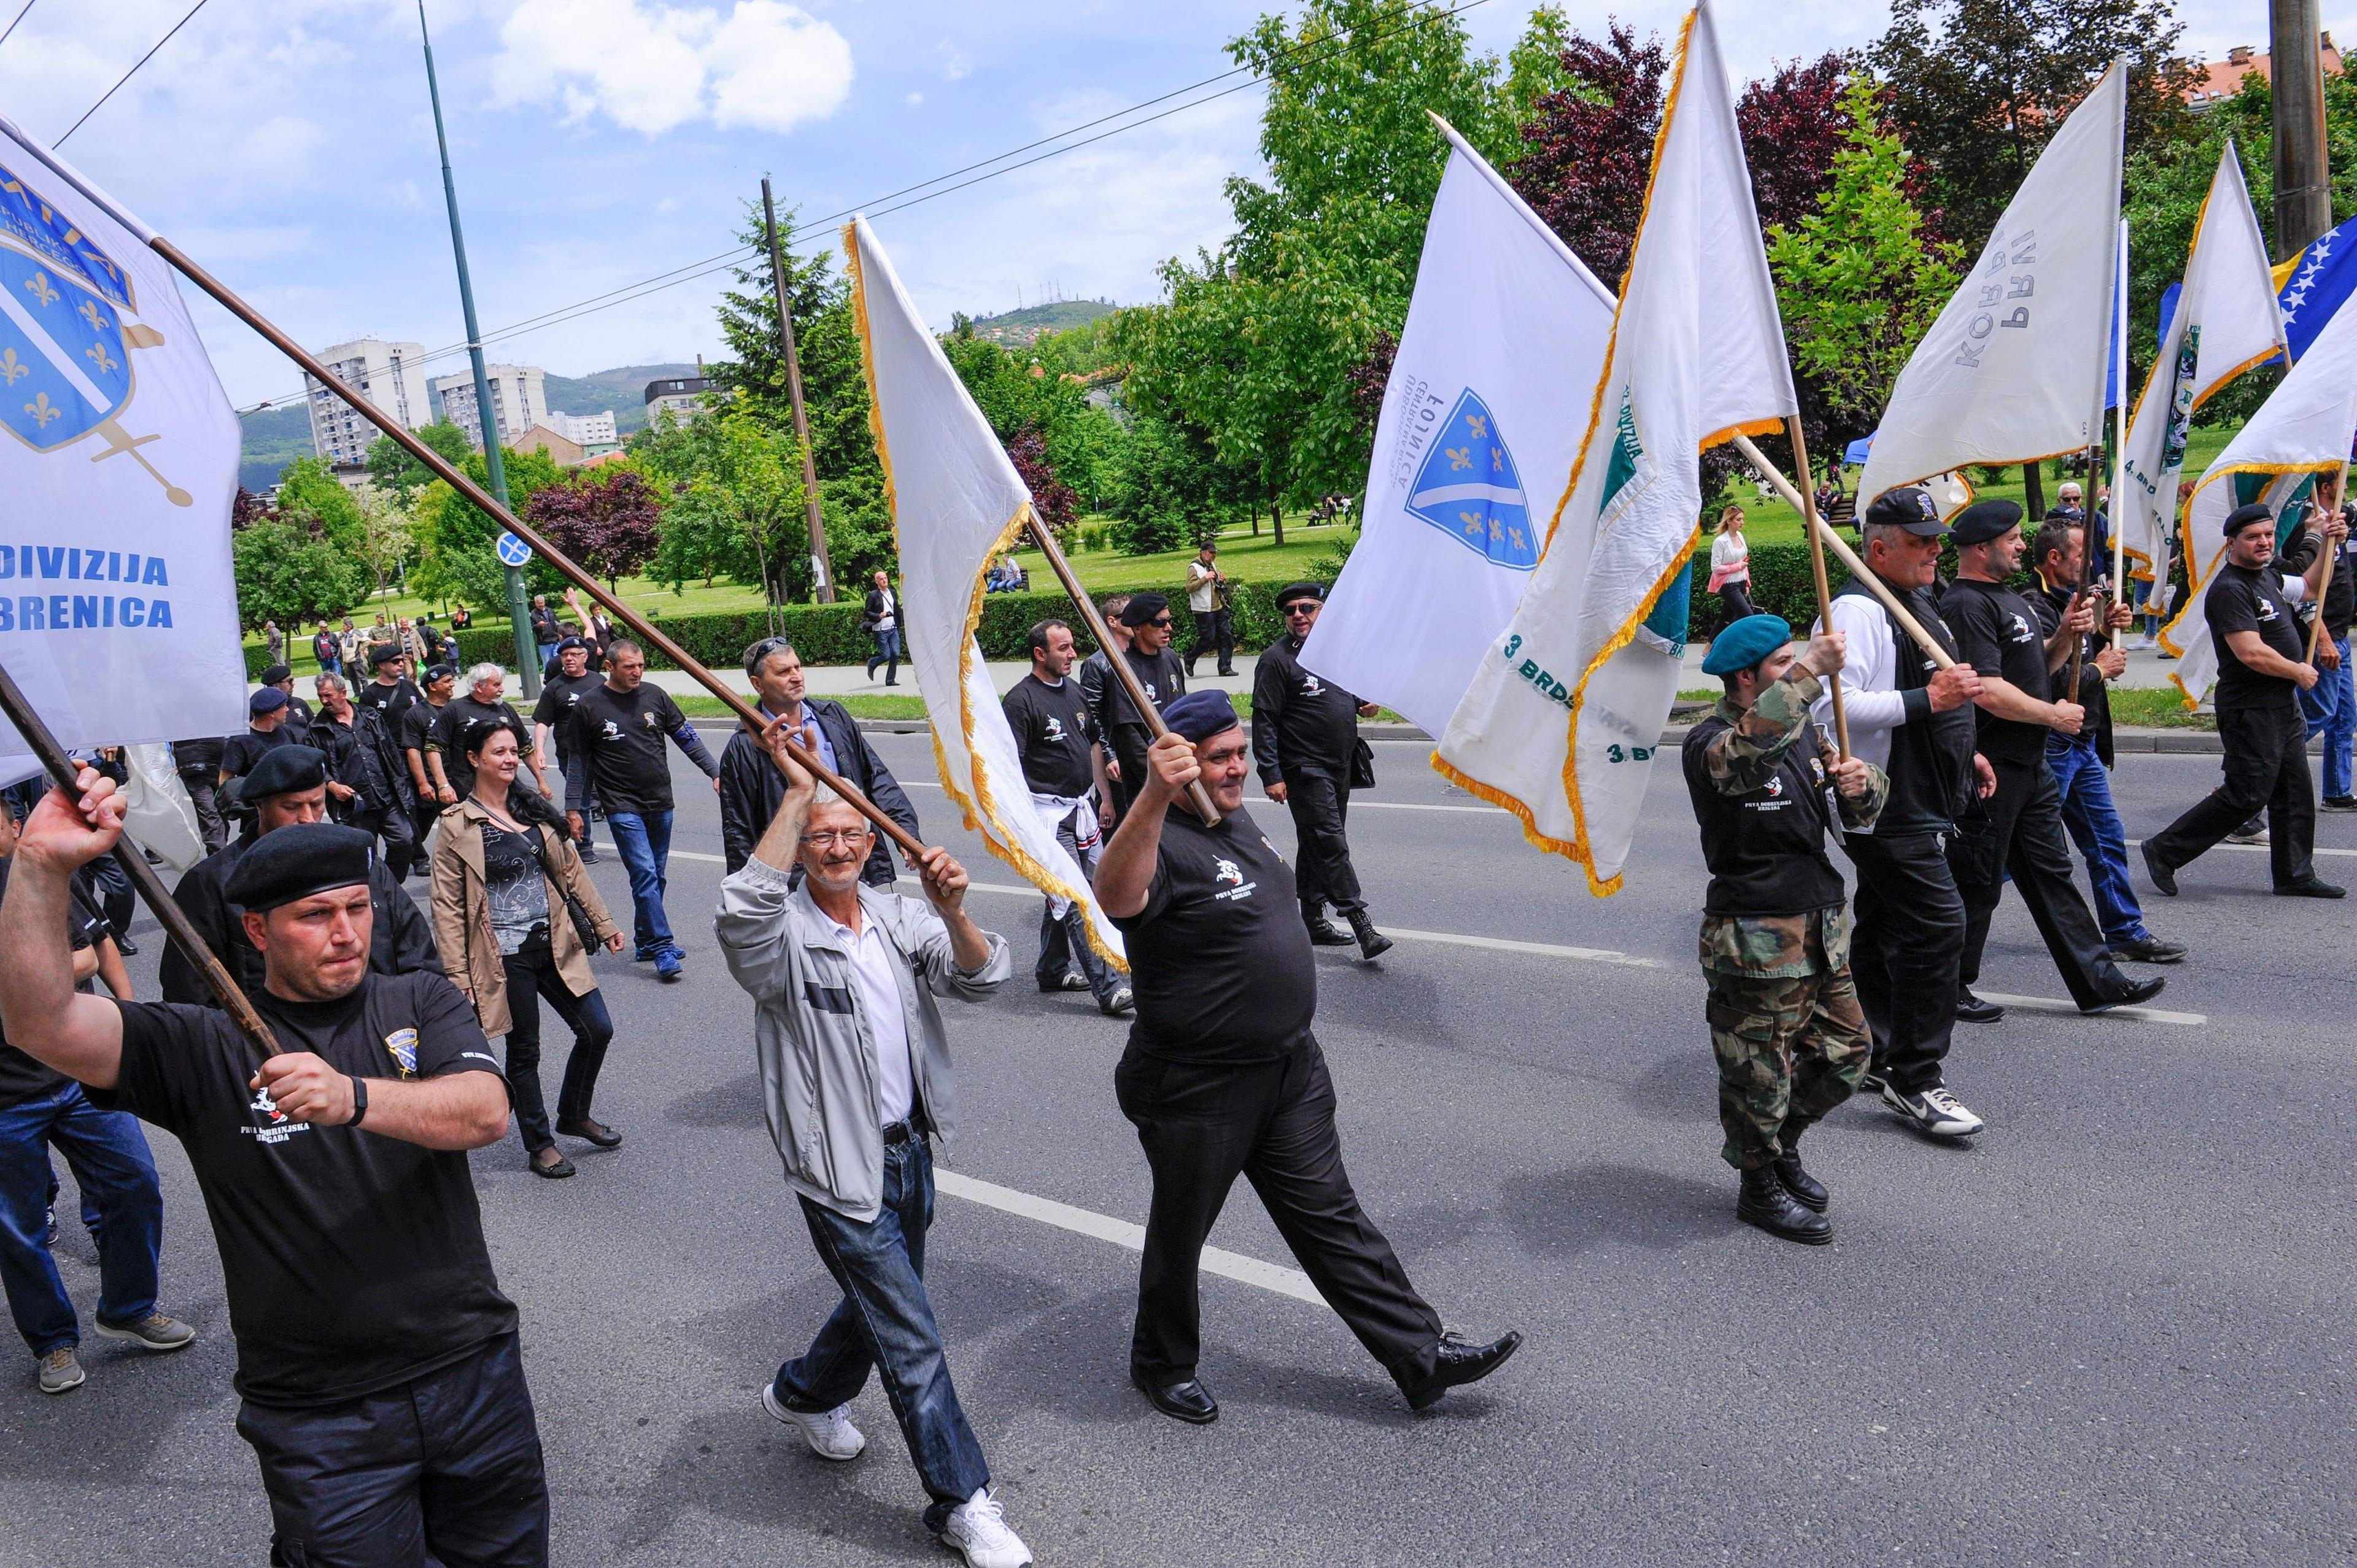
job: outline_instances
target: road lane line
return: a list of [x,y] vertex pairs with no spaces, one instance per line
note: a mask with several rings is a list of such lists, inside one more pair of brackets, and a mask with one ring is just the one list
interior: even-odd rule
[[2140,1006],[2122,1006],[2102,1015],[2083,1015],[2074,1002],[2004,994],[1975,988],[1975,994],[1987,1001],[2022,1011],[2066,1016],[2090,1016],[2201,1027],[2208,1023],[2207,1015]]
[[[2267,854],[2270,847],[2265,844],[2236,844],[2222,842],[2212,847],[2213,851],[2229,851],[2257,854]],[[2313,854],[2346,857],[2357,857],[2357,849],[2317,847],[2312,850]],[[2132,849],[2140,848],[2145,841],[2138,839],[2126,840],[2126,847]]]
[[[936,1166],[934,1180],[939,1190],[989,1208],[1142,1252],[1145,1232],[1139,1225],[975,1178]],[[1200,1267],[1206,1272],[1313,1305],[1324,1305],[1326,1302],[1304,1273],[1208,1245],[1202,1249]]]

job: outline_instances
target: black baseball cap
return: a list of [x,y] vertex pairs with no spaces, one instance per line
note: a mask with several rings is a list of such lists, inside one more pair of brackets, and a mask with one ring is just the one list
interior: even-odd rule
[[1932,537],[1945,536],[1950,531],[1928,492],[1920,487],[1902,487],[1883,492],[1868,505],[1862,520],[1867,526],[1899,527],[1919,536]]

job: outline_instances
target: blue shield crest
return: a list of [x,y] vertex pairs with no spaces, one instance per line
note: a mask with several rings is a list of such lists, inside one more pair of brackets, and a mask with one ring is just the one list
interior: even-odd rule
[[90,239],[27,187],[15,171],[0,166],[0,424],[37,451],[50,452],[86,436],[116,417],[130,400],[134,385],[121,313],[134,307],[126,275]]
[[1469,387],[1463,392],[1426,454],[1406,502],[1406,510],[1498,565],[1526,572],[1536,566],[1541,541],[1532,521],[1516,467],[1490,408]]

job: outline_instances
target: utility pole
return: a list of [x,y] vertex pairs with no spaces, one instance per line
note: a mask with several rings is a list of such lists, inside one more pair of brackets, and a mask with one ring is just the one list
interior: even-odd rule
[[2332,227],[2321,77],[2319,0],[2270,0],[2270,70],[2273,113],[2273,172],[2276,261],[2289,259]]
[[[469,274],[424,4],[418,0],[421,32],[466,331],[472,365],[479,429],[487,467],[490,491],[502,510],[511,510]],[[537,699],[541,686],[541,671],[526,600],[522,569],[507,564],[504,573],[515,648],[525,699]]]
[[810,437],[780,234],[775,216],[770,181],[765,174],[761,182],[764,212],[794,431],[798,444],[805,494],[810,552],[820,603],[834,603],[836,599]]

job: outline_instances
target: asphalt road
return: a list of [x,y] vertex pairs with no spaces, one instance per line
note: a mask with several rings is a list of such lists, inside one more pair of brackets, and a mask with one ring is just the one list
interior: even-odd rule
[[[1014,1523],[1046,1564],[2347,1563],[2357,1551],[2352,1050],[2353,906],[2270,898],[2265,854],[2222,850],[2182,875],[2183,897],[2149,899],[2154,926],[2193,945],[2151,1020],[2016,1015],[1960,1035],[1949,1082],[1991,1125],[1971,1149],[1930,1146],[1861,1101],[1812,1136],[1812,1165],[1835,1189],[1835,1244],[1804,1250],[1738,1225],[1719,1143],[1694,945],[1702,864],[1674,773],[1656,777],[1626,892],[1608,901],[1428,771],[1421,746],[1386,744],[1352,821],[1361,875],[1386,926],[1602,955],[1405,940],[1376,968],[1320,953],[1320,1020],[1356,1185],[1420,1286],[1455,1326],[1528,1336],[1503,1372],[1415,1417],[1330,1312],[1272,1290],[1207,1277],[1205,1376],[1225,1410],[1203,1430],[1151,1413],[1125,1379],[1136,1256],[1117,1244],[944,1192],[931,1244],[931,1284],[955,1375]],[[855,1406],[872,1446],[856,1465],[825,1467],[757,1407],[758,1387],[815,1329],[834,1299],[760,1125],[745,1004],[718,965],[707,921],[721,873],[714,798],[687,773],[671,886],[689,980],[663,988],[647,966],[599,959],[619,1032],[597,1107],[630,1140],[560,1184],[532,1178],[514,1138],[473,1157],[494,1260],[522,1312],[524,1353],[548,1454],[560,1564],[910,1563],[949,1560],[920,1528],[921,1491],[875,1386]],[[178,1144],[154,1135],[167,1200],[164,1305],[203,1336],[190,1351],[156,1360],[92,1339],[86,1388],[59,1400],[35,1392],[29,1358],[0,1379],[0,1563],[247,1564],[262,1561],[269,1523],[250,1454],[233,1434],[232,1352],[210,1232]],[[1078,996],[1035,993],[1036,902],[978,890],[974,908],[1016,946],[1018,978],[993,1003],[952,1012],[966,1122],[947,1169],[1125,1222],[1144,1218],[1147,1172],[1110,1086],[1124,1032]],[[2152,832],[2215,780],[2215,758],[2132,756],[2116,777],[2131,833]],[[1986,990],[2059,999],[2062,992],[2018,901],[2007,900],[1993,938]],[[1278,1265],[1292,1260],[1243,1185],[1212,1241]],[[920,788],[918,807],[986,885],[1016,882]],[[2327,816],[2320,870],[2357,877],[2357,818]],[[86,1316],[98,1287],[90,1248],[70,1221],[63,1273]],[[932,777],[922,736],[878,741],[904,779]],[[1253,814],[1289,851],[1286,813],[1264,801]],[[627,886],[610,854],[596,875],[618,909]],[[148,986],[159,938],[133,966]]]

